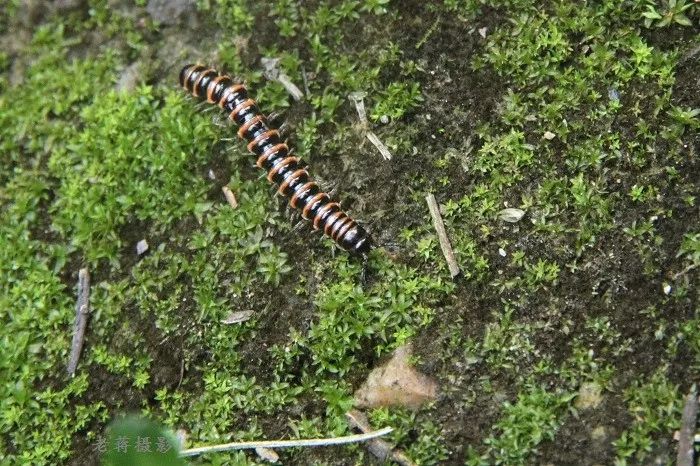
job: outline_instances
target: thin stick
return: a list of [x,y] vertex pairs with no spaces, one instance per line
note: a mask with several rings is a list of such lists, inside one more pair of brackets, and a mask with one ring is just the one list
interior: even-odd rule
[[71,347],[71,351],[67,371],[70,376],[74,376],[84,341],[84,336],[88,319],[89,307],[90,278],[88,270],[85,267],[79,270],[78,281],[78,297],[76,303],[76,313],[74,327],[74,332]]
[[299,101],[304,97],[304,93],[295,85],[287,75],[283,73],[279,66],[281,60],[278,58],[273,58],[263,57],[261,60],[264,70],[264,74],[267,79],[279,82],[287,91],[295,101]]
[[238,208],[238,204],[236,198],[234,194],[228,186],[222,186],[222,190],[228,202],[233,209],[234,209]]
[[415,47],[416,50],[420,49],[428,40],[430,37],[437,29],[441,18],[437,17],[434,22],[428,30],[420,40]]
[[370,141],[377,149],[383,157],[387,161],[392,159],[392,155],[384,143],[371,131],[367,131],[366,136]]
[[676,280],[690,271],[697,267],[699,265],[696,263],[692,263],[694,264],[691,264],[681,271],[677,273],[672,276],[672,280]]
[[354,103],[362,129],[369,140],[381,154],[384,159],[388,161],[392,159],[392,154],[386,146],[369,128],[369,122],[367,118],[365,105],[363,100],[366,95],[366,93],[362,91],[356,91],[349,94],[348,98]]
[[443,221],[434,195],[432,193],[426,196],[426,200],[428,205],[433,222],[434,227],[437,233],[442,251],[448,265],[452,278],[455,278],[460,272],[459,266],[458,266],[449,240],[447,236]]
[[356,91],[349,94],[349,99],[354,103],[358,116],[360,122],[363,128],[366,129],[368,128],[369,124],[366,114],[366,110],[363,99],[366,95],[366,92],[360,91]]
[[685,404],[683,410],[679,435],[678,443],[677,466],[694,466],[694,436],[696,429],[698,410],[698,397],[695,385],[693,385],[685,399]]
[[193,456],[206,453],[235,450],[261,448],[270,448],[309,447],[339,445],[364,441],[388,434],[393,430],[391,427],[386,427],[377,431],[361,434],[330,438],[324,438],[293,440],[258,441],[238,442],[202,447],[184,450],[180,451],[180,456],[184,457]]
[[303,65],[301,67],[302,77],[305,95],[308,99],[311,96],[308,84],[308,81],[306,71]]
[[[395,449],[390,443],[380,439],[369,439],[365,445],[370,452],[382,462],[385,462],[390,459],[402,466],[418,466],[411,459],[407,457],[403,451]],[[371,431],[371,427],[365,414],[357,410],[351,410],[345,414],[347,422],[353,427],[364,433]]]
[[277,78],[277,80],[285,89],[295,101],[300,101],[304,98],[304,93],[296,86],[286,74],[280,72]]

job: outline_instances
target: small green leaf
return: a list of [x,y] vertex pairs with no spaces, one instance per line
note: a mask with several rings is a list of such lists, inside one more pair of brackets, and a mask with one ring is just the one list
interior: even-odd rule
[[673,16],[669,14],[666,14],[661,21],[657,24],[657,28],[660,28],[668,26],[673,20]]
[[674,17],[675,22],[684,26],[692,26],[692,22],[685,14],[681,13],[677,13]]

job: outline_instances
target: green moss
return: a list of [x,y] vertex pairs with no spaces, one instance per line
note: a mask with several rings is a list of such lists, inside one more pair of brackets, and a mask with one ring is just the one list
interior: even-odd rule
[[643,460],[653,448],[652,435],[659,433],[672,431],[678,428],[682,397],[677,392],[677,387],[668,381],[661,370],[652,376],[648,382],[636,382],[625,392],[630,412],[634,418],[631,428],[622,433],[619,439],[614,442],[618,456],[616,464],[622,465]]
[[[642,461],[647,452],[667,448],[659,438],[677,425],[680,396],[676,381],[697,378],[699,349],[695,300],[698,257],[698,232],[686,222],[696,213],[695,152],[698,106],[687,87],[689,63],[679,65],[686,28],[662,36],[641,27],[657,4],[555,2],[535,7],[529,1],[449,0],[439,3],[369,1],[252,3],[202,0],[182,28],[153,25],[142,2],[115,10],[103,2],[89,1],[90,13],[45,11],[33,17],[12,1],[0,23],[3,37],[32,38],[0,53],[0,237],[0,319],[0,400],[0,456],[21,464],[56,464],[89,452],[110,417],[134,408],[174,429],[185,428],[195,444],[279,436],[312,437],[349,433],[343,413],[352,406],[352,392],[381,357],[411,340],[425,369],[441,383],[440,401],[417,412],[385,408],[371,412],[373,426],[394,426],[392,441],[422,465],[466,460],[474,464],[564,463],[547,442],[572,450],[586,447],[560,427],[572,419],[574,395],[586,381],[624,394],[626,404],[611,396],[607,406],[632,415],[615,447],[618,463]],[[337,177],[354,215],[367,219],[379,247],[366,266],[334,250],[333,242],[295,229],[240,143],[218,139],[232,134],[177,90],[169,69],[184,55],[209,54],[228,72],[244,78],[264,111],[287,109],[296,149],[330,185]],[[63,376],[74,318],[75,272],[88,265],[93,276],[90,325],[78,375],[73,380]],[[452,282],[424,202],[426,193],[435,193],[463,275]],[[381,162],[357,122],[348,93],[363,90],[372,129],[396,155],[390,163]],[[258,63],[261,56],[279,57],[282,70],[300,87],[308,86],[306,102],[292,102],[281,84],[265,80]],[[143,86],[119,94],[113,90],[121,70],[134,63],[144,69]],[[284,461],[307,464],[337,461],[337,450],[286,451]],[[249,463],[242,452],[194,460],[197,464]],[[505,223],[497,213],[510,206],[526,212],[516,223]],[[347,447],[342,456],[361,463],[368,455],[359,447]],[[232,324],[222,322],[235,311],[253,311],[248,321]],[[224,184],[236,194],[239,206],[233,210],[220,195]],[[139,258],[133,249],[138,239],[148,239],[150,250]],[[690,359],[687,369],[674,364],[681,353]],[[214,44],[211,52],[197,51],[201,44]],[[693,22],[698,8],[685,9]],[[603,451],[600,463],[615,461]]]
[[574,394],[548,391],[534,385],[526,385],[525,389],[518,397],[516,403],[506,403],[503,407],[503,413],[502,417],[495,426],[496,432],[484,441],[489,450],[486,454],[478,455],[475,450],[470,450],[466,462],[471,465],[502,464],[527,464],[528,459],[542,441],[553,438],[560,423],[561,412],[574,397]]

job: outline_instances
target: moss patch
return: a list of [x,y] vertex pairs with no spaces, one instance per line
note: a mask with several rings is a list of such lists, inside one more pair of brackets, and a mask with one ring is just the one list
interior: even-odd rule
[[[135,410],[173,429],[186,429],[193,444],[265,438],[330,436],[349,433],[343,413],[352,406],[352,393],[376,364],[398,345],[412,340],[419,368],[441,382],[440,398],[422,410],[378,409],[369,413],[374,427],[394,426],[391,440],[421,464],[510,464],[592,462],[626,464],[673,457],[672,431],[678,427],[681,399],[700,369],[698,287],[700,256],[698,193],[700,102],[697,91],[698,5],[669,13],[663,3],[549,2],[535,8],[525,1],[449,0],[440,3],[343,0],[339,2],[202,2],[176,26],[154,24],[143,3],[90,1],[41,9],[33,2],[11,2],[0,24],[0,216],[0,353],[0,455],[11,462],[31,464],[94,464],[109,419]],[[196,105],[175,86],[180,65],[194,61],[211,62],[246,81],[265,111],[284,110],[292,144],[327,188],[335,187],[356,218],[364,219],[379,244],[366,268],[291,218],[222,118]],[[65,374],[71,336],[77,270],[88,266],[92,276],[91,317],[78,375],[70,380]],[[436,194],[463,276],[451,282],[423,199],[428,192]],[[335,464],[370,461],[361,446],[280,452],[289,464]],[[363,90],[372,128],[395,157],[386,163],[366,139],[347,94]],[[259,63],[262,56],[279,56],[281,69],[308,94],[303,102],[291,102],[281,84],[265,80]],[[256,459],[241,452],[194,459],[193,464],[252,464]],[[222,322],[232,311],[252,310],[251,320],[233,326]],[[520,208],[526,215],[513,224],[498,217],[505,208]],[[116,91],[123,73],[139,70],[135,85]],[[220,192],[225,184],[237,195],[239,208],[232,210]],[[597,387],[595,406],[579,402],[584,387]],[[149,252],[138,257],[135,244],[146,238]]]

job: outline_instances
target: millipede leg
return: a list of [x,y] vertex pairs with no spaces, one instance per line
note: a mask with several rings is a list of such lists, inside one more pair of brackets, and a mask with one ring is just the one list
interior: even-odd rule
[[276,111],[269,113],[266,118],[272,124],[276,126],[279,122],[279,121],[283,116],[283,112],[279,111]]
[[333,183],[330,187],[330,189],[327,189],[329,196],[334,197],[337,193],[339,188],[337,183]]
[[228,119],[224,116],[220,114],[216,114],[212,116],[212,121],[215,126],[224,127],[229,127],[231,123],[229,119]]
[[369,262],[368,257],[367,255],[363,255],[362,267],[361,269],[360,278],[360,282],[363,288],[367,285],[368,274],[369,268]]
[[301,232],[304,227],[305,227],[305,224],[300,218],[293,227],[292,230],[292,232],[297,233]]
[[281,136],[285,141],[289,138],[290,128],[289,123],[285,122],[280,125],[279,124],[278,130],[280,134],[280,138]]

